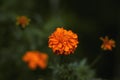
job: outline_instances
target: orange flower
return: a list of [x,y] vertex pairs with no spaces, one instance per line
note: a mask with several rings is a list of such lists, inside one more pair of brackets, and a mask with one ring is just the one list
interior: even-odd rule
[[29,24],[30,20],[30,19],[25,16],[19,16],[15,19],[17,19],[16,25],[21,25],[23,29],[24,27],[25,29],[25,25],[26,26]]
[[78,38],[77,34],[74,33],[70,30],[68,30],[68,31],[63,28],[57,28],[55,32],[54,32],[50,35],[48,43],[49,43],[49,47],[52,48],[53,52],[57,53],[58,54],[63,54],[67,55],[73,53],[75,50],[77,46],[78,42]]
[[115,41],[111,39],[108,38],[108,36],[105,36],[105,38],[101,37],[99,38],[103,41],[103,45],[102,43],[101,48],[104,50],[112,50],[112,47],[115,47]]
[[45,69],[47,65],[47,63],[48,55],[44,53],[42,53],[38,51],[30,51],[26,52],[26,53],[23,57],[23,59],[22,57],[23,61],[27,62],[29,67],[30,68],[34,70],[35,69],[38,67],[42,68],[40,69]]

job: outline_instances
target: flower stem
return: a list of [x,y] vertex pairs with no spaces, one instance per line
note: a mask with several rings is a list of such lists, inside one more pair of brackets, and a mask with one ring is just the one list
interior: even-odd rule
[[101,54],[97,56],[95,60],[91,63],[90,67],[92,67],[102,58],[103,54],[102,52]]

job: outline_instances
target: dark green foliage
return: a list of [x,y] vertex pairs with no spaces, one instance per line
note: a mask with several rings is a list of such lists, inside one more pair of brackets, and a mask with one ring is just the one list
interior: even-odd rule
[[81,62],[80,60],[80,63],[75,62],[73,63],[61,65],[57,65],[56,67],[53,67],[53,79],[56,80],[91,80],[95,77],[95,73],[94,70],[90,69],[91,68],[87,65],[86,64],[86,60],[82,60]]

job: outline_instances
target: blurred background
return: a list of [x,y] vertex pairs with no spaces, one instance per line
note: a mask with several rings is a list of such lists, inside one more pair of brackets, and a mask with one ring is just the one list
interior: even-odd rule
[[[55,27],[63,27],[68,30],[71,30],[77,34],[78,34],[79,38],[79,43],[78,47],[73,55],[71,55],[67,58],[69,62],[78,62],[85,58],[87,59],[87,63],[88,65],[100,54],[101,50],[100,48],[101,42],[99,38],[102,36],[108,36],[116,41],[116,48],[115,48],[111,51],[109,51],[105,52],[105,54],[94,67],[93,69],[95,70],[96,76],[94,77],[109,80],[120,80],[120,68],[119,70],[120,65],[119,61],[120,51],[119,46],[120,48],[120,36],[119,38],[120,32],[120,23],[119,25],[120,17],[120,9],[119,4],[117,0],[0,0],[0,80],[52,80],[51,77],[51,73],[52,73],[51,69],[47,68],[46,70],[41,70],[39,69],[35,71],[30,70],[26,64],[22,61],[22,57],[25,53],[26,51],[35,50],[39,50],[39,51],[47,53],[49,56],[49,65],[53,65],[57,63],[57,59],[56,55],[54,55],[52,51],[48,46],[48,38],[52,32],[57,28]],[[29,25],[23,30],[18,26],[16,26],[16,17],[18,16],[22,16],[22,15],[26,16],[31,19],[31,21]]]

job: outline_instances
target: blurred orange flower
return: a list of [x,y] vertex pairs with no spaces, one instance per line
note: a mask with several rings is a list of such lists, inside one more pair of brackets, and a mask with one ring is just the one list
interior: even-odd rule
[[38,67],[42,68],[40,69],[45,69],[47,66],[48,55],[44,53],[42,53],[38,51],[27,51],[29,52],[25,52],[27,53],[22,57],[23,61],[27,62],[30,69],[34,70]]
[[100,38],[101,41],[102,39],[103,43],[101,46],[102,49],[105,50],[112,50],[112,47],[115,47],[115,41],[111,39],[108,38],[108,36],[105,36],[105,38],[101,37]]
[[54,53],[55,52],[57,54],[62,54],[67,55],[73,53],[77,47],[78,42],[78,38],[77,34],[74,33],[70,30],[68,30],[68,31],[63,28],[57,28],[55,32],[52,33],[49,37],[49,41],[48,41],[50,49],[51,47]]
[[30,20],[30,19],[25,16],[19,16],[15,19],[17,20],[16,25],[21,25],[22,27],[23,28],[24,28],[29,24]]

